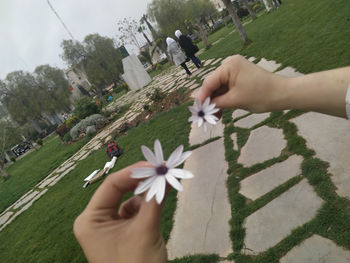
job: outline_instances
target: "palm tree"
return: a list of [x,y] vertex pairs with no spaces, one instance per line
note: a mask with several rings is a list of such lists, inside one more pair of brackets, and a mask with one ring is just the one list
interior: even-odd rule
[[138,32],[143,34],[143,35],[147,42],[151,47],[152,43],[147,36],[144,31],[145,28],[141,25],[138,29]]
[[249,43],[250,41],[240,20],[230,0],[222,0],[232,18],[236,28],[243,43],[243,45],[245,45]]

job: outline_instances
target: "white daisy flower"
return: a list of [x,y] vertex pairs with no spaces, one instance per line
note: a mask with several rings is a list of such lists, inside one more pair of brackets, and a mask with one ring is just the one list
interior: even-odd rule
[[217,105],[215,103],[211,104],[210,103],[210,98],[208,97],[204,102],[202,105],[199,100],[200,99],[195,99],[195,101],[194,106],[189,106],[189,110],[191,111],[192,115],[188,120],[189,122],[198,123],[198,127],[201,127],[203,124],[203,129],[205,133],[207,129],[206,122],[207,124],[207,122],[213,125],[215,125],[218,120],[218,118],[213,114],[219,111],[219,109],[214,107]]
[[191,155],[191,151],[183,152],[183,145],[181,145],[175,149],[169,157],[169,158],[165,163],[161,145],[158,139],[154,142],[154,146],[155,154],[147,147],[143,145],[141,148],[143,154],[147,161],[155,167],[143,167],[130,169],[132,173],[130,177],[139,179],[142,178],[148,178],[144,181],[140,182],[134,193],[136,195],[140,194],[148,190],[146,197],[147,202],[151,200],[155,195],[158,205],[162,202],[165,194],[166,182],[167,182],[178,191],[183,191],[183,187],[179,181],[175,178],[186,179],[193,178],[193,174],[187,170],[174,168],[181,164]]

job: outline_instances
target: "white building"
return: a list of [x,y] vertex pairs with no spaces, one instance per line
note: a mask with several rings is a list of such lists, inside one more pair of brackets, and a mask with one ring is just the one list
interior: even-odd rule
[[82,89],[84,89],[87,93],[91,88],[91,84],[89,81],[84,71],[78,70],[74,68],[70,68],[66,70],[65,71],[65,75],[71,87],[70,89],[72,93],[72,99],[75,100],[79,98],[83,95],[82,93]]

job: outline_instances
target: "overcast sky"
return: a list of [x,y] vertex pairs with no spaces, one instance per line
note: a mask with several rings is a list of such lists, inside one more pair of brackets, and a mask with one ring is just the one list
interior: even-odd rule
[[[60,44],[63,39],[69,39],[69,35],[49,7],[47,0],[0,0],[0,78],[4,79],[9,72],[16,70],[20,70],[33,71],[37,65],[48,64],[62,68],[67,67],[60,57],[61,51]],[[76,39],[82,41],[87,34],[94,33],[98,33],[103,36],[115,37],[117,33],[116,24],[116,20],[126,17],[131,17],[139,20],[142,14],[146,12],[147,4],[152,0],[131,0],[127,1],[119,0],[49,0],[64,21]]]

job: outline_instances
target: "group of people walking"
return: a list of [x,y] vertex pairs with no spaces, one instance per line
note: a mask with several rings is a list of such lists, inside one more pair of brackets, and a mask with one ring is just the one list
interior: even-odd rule
[[[177,36],[178,42],[172,38],[171,37],[167,37],[166,41],[167,45],[167,50],[171,60],[177,66],[181,65],[185,70],[188,76],[192,74],[188,68],[186,64],[190,59],[194,63],[197,68],[200,68],[201,64],[201,62],[199,58],[195,56],[195,54],[198,50],[197,46],[193,44],[192,39],[186,35],[183,35],[180,30],[176,30],[175,33],[176,38]],[[181,47],[184,51],[184,54],[181,49]]]

